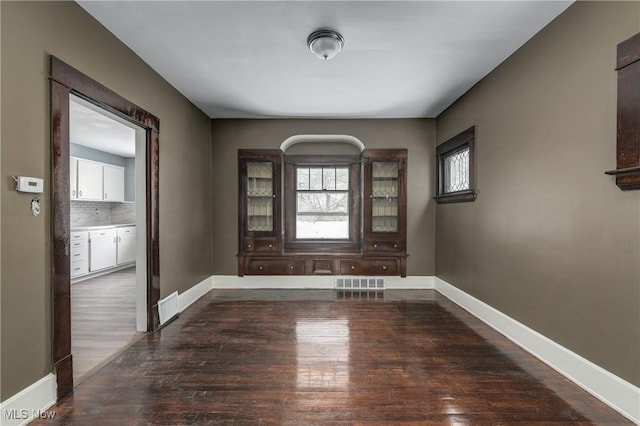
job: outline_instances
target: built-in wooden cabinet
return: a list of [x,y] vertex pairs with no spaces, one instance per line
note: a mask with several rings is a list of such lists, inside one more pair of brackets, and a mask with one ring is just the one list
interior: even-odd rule
[[406,249],[406,170],[407,150],[365,150],[363,154],[364,184],[364,251],[368,254],[405,253]]
[[[348,196],[351,207],[349,214],[352,228],[349,238],[343,241],[334,239],[295,239],[295,179],[291,163],[297,161],[288,159],[280,150],[239,150],[239,234],[238,275],[356,275],[375,276],[393,275],[406,276],[406,209],[407,149],[376,149],[364,150],[349,173],[352,183]],[[326,173],[328,164],[339,160],[330,156],[318,159],[318,168],[324,167]],[[306,158],[304,167],[313,167]],[[355,162],[350,156],[348,163]],[[289,207],[283,208],[285,201]]]
[[239,241],[240,253],[263,255],[279,255],[281,250],[281,188],[282,152],[278,150],[241,150],[239,161],[240,180],[239,185],[239,210],[241,219],[239,229]]

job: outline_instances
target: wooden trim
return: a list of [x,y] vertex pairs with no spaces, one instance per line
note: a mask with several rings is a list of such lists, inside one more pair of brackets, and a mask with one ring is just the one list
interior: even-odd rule
[[640,33],[639,33],[618,44],[617,49],[617,63],[616,70],[619,70],[635,62],[640,61]]
[[616,151],[616,169],[604,173],[615,176],[616,185],[622,190],[640,190],[640,110],[638,106],[640,102],[640,32],[634,36],[618,44],[617,51],[617,124]]
[[103,108],[144,128],[152,129],[158,132],[160,131],[160,126],[159,119],[150,113],[136,105],[99,83],[54,56],[51,56],[51,79],[70,89],[77,95]]
[[[342,155],[295,155],[293,156],[284,156],[285,167],[284,182],[284,222],[285,226],[284,239],[285,252],[313,252],[356,251],[361,249],[361,212],[360,208],[361,192],[360,156]],[[295,238],[296,208],[295,170],[297,166],[349,166],[349,195],[351,208],[349,214],[349,238],[336,240],[304,240]]]
[[71,344],[70,269],[69,257],[70,231],[69,158],[70,154],[69,137],[69,95],[74,94],[139,126],[146,130],[146,199],[147,271],[147,315],[148,331],[158,330],[157,304],[160,295],[159,246],[159,119],[77,70],[55,57],[51,55],[51,144],[52,180],[52,260],[51,264],[53,316],[53,360],[57,381],[57,398],[61,398],[73,390],[73,376]]
[[466,191],[461,191],[450,193],[445,194],[434,197],[438,204],[455,203],[473,201],[477,198],[477,192],[472,190]]

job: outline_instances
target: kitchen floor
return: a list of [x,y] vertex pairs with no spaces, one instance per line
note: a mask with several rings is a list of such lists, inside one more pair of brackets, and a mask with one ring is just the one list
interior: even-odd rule
[[76,384],[90,372],[94,371],[101,367],[120,351],[145,333],[136,333],[136,266],[77,283],[71,285],[72,346],[74,382]]

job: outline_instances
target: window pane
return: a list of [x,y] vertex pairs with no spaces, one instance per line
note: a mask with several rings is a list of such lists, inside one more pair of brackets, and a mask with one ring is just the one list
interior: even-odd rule
[[302,193],[297,193],[297,210],[298,214],[307,214],[312,213],[316,214],[331,213],[337,213],[348,214],[348,193],[344,192],[306,192]]
[[460,191],[469,189],[469,148],[467,148],[449,155],[444,158],[444,192],[446,193]]
[[335,168],[323,168],[323,189],[326,190],[335,190]]
[[349,167],[341,167],[336,169],[336,190],[349,190]]
[[349,213],[348,192],[306,192],[297,194],[296,235],[296,239],[345,239],[349,238]]
[[297,167],[297,189],[300,190],[308,190],[309,188],[309,168],[303,168],[299,167],[298,169]]
[[322,190],[322,183],[323,185],[322,176],[322,168],[310,168],[309,170],[310,178],[310,182],[309,189],[312,190]]
[[316,216],[298,216],[296,222],[296,239],[349,239],[349,215],[339,216],[328,216],[318,215]]

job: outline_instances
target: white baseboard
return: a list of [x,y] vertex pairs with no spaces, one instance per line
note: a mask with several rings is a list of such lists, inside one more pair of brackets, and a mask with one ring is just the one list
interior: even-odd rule
[[632,384],[613,374],[535,331],[448,283],[436,277],[435,282],[435,289],[442,294],[496,330],[558,372],[635,423],[640,424],[640,389]]
[[214,277],[210,276],[182,293],[180,293],[178,297],[179,301],[180,312],[182,312],[192,304],[207,293],[214,288],[213,285],[213,278]]
[[37,418],[51,418],[49,416],[56,416],[54,411],[46,411],[56,403],[56,377],[51,373],[19,392],[0,404],[0,423],[4,426],[12,426],[25,425],[33,420]]
[[[335,288],[335,280],[343,277],[335,275],[315,276],[247,276],[242,277],[227,275],[212,276],[214,289],[331,289]],[[393,276],[384,276],[386,289],[434,289],[434,276],[412,276],[404,278]]]

